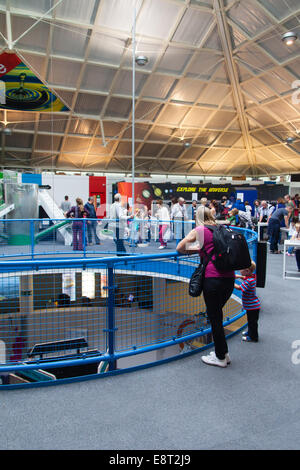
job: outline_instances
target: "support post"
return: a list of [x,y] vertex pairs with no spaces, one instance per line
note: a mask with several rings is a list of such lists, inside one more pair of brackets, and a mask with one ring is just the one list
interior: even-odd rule
[[[116,332],[115,323],[115,290],[114,267],[114,263],[109,263],[107,268],[108,272],[108,289],[107,312],[107,322],[108,350],[109,356],[113,358],[115,351],[115,330]],[[116,361],[112,359],[109,362],[109,370],[116,370]]]

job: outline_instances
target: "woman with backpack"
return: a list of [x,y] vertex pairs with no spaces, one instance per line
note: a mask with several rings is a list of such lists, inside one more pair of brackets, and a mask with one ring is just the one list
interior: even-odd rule
[[[183,254],[189,254],[198,253],[205,260],[210,260],[206,266],[203,289],[203,294],[207,311],[207,315],[211,325],[214,342],[215,351],[206,356],[202,356],[202,361],[207,364],[222,367],[226,367],[230,362],[223,324],[223,307],[230,298],[234,288],[235,276],[234,271],[219,271],[215,266],[214,261],[215,257],[213,253],[215,249],[213,239],[213,229],[217,226],[209,208],[200,206],[197,210],[196,215],[196,228],[192,230],[177,246],[177,251]],[[198,246],[194,247],[196,242],[198,242]]]

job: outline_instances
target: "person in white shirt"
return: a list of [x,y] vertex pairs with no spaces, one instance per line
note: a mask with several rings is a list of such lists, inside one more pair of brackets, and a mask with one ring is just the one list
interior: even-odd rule
[[124,244],[124,239],[125,231],[127,224],[127,220],[133,218],[132,215],[127,215],[127,210],[122,206],[121,201],[121,194],[118,193],[114,195],[114,202],[110,208],[110,227],[114,233],[114,240],[116,245],[116,249],[117,253],[122,253],[126,251]]
[[170,237],[167,237],[167,233],[170,229],[170,216],[168,206],[164,205],[162,200],[158,200],[160,201],[157,201],[158,209],[156,213],[156,216],[159,221],[159,240],[160,244],[159,249],[163,249],[167,247],[167,241]]
[[259,222],[267,222],[274,210],[274,207],[266,202],[264,199],[261,203],[259,210]]
[[179,198],[177,203],[173,205],[171,212],[171,219],[174,220],[174,237],[176,240],[177,245],[185,236],[184,221],[188,219],[188,216],[187,211],[185,206],[185,202],[184,198],[180,197]]
[[252,208],[248,201],[245,201],[245,207],[246,211],[250,213],[250,217],[252,213]]

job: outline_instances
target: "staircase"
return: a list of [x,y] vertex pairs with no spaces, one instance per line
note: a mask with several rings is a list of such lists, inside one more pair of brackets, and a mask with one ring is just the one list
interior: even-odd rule
[[[39,192],[39,204],[45,211],[50,219],[65,219],[64,213],[58,206],[49,193],[48,190],[40,189]],[[60,234],[64,240],[64,244],[71,247],[72,241],[72,232],[70,226],[64,226],[57,229]],[[51,228],[55,229],[55,224]]]

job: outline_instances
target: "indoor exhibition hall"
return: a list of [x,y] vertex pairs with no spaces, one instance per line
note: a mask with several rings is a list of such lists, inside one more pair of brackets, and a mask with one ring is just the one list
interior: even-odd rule
[[[193,452],[207,450],[299,450],[300,317],[300,0],[0,0],[0,411],[3,428],[0,439],[0,450],[93,450],[113,452],[114,466],[128,463],[123,455],[161,454],[158,465],[190,466]],[[138,467],[147,465],[145,458],[128,462]],[[166,448],[169,455],[179,455],[179,461],[166,461]]]

